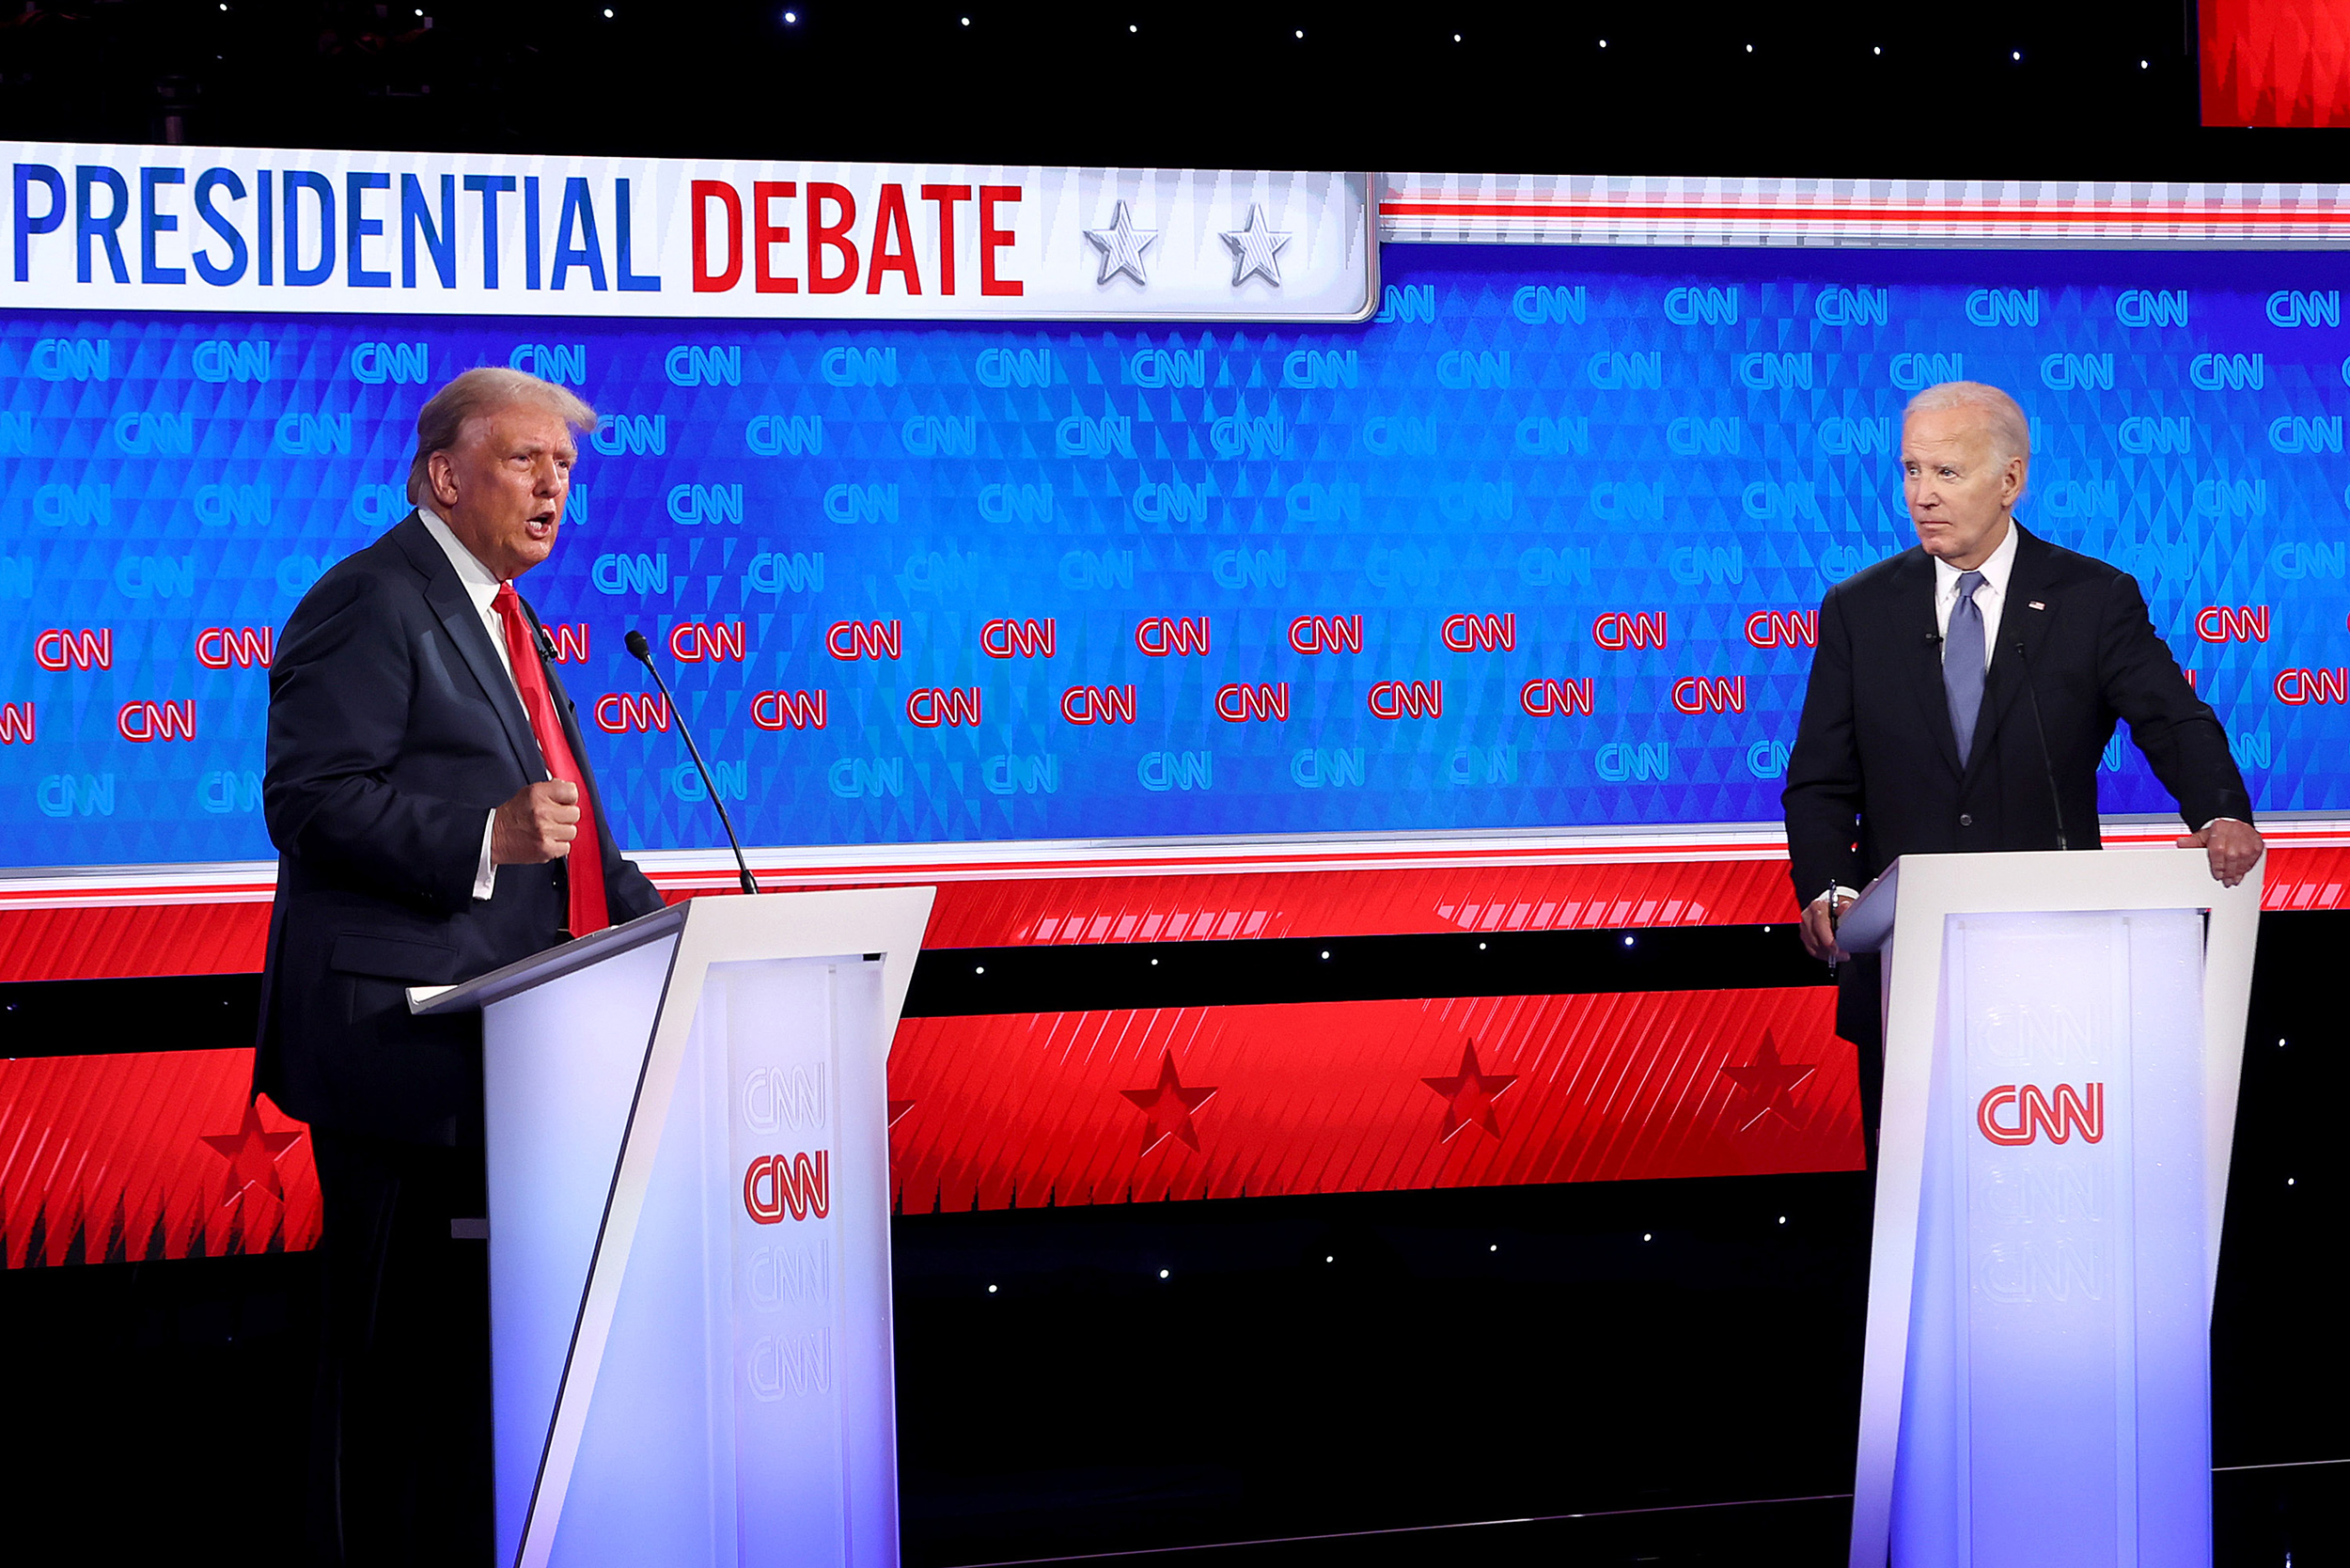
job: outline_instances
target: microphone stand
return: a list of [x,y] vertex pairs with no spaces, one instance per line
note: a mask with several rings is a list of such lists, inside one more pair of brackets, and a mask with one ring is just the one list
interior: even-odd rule
[[2060,795],[2054,774],[2051,755],[2046,739],[2039,703],[2024,643],[2020,638],[2014,646],[2031,710],[2045,778],[2050,792],[2056,824],[2057,850],[2069,850],[2069,841],[2064,828]]
[[717,789],[669,689],[652,659],[650,643],[640,631],[631,630],[624,638],[628,652],[647,667],[669,706],[681,735],[702,779],[711,801],[716,810],[737,863],[742,889],[748,896],[761,892],[754,878]]

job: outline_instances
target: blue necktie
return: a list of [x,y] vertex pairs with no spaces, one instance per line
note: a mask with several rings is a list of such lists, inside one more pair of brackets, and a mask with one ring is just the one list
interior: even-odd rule
[[1983,694],[1985,675],[1985,639],[1983,617],[1973,597],[1985,580],[1980,571],[1966,571],[1958,580],[1958,597],[1950,615],[1944,651],[1943,672],[1952,729],[1962,767],[1968,758]]

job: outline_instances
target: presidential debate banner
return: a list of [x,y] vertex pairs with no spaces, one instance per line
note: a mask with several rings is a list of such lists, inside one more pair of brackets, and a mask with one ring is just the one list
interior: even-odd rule
[[586,316],[624,318],[1359,320],[1373,306],[1367,175],[573,158],[13,144],[8,213],[13,259],[7,305],[39,308]]
[[[1678,250],[1389,245],[1371,321],[1018,322],[615,318],[575,270],[562,291],[499,289],[510,317],[446,310],[419,227],[419,290],[378,294],[382,314],[286,307],[283,227],[269,310],[206,308],[197,285],[128,283],[72,306],[74,244],[105,274],[112,233],[133,278],[147,244],[137,169],[117,230],[102,179],[58,165],[69,215],[19,242],[44,272],[0,321],[0,818],[12,864],[121,864],[267,857],[258,792],[274,632],[321,570],[400,522],[415,411],[435,386],[472,365],[512,365],[575,387],[597,407],[556,557],[522,583],[550,626],[623,843],[647,850],[710,846],[719,836],[678,728],[690,722],[748,841],[802,845],[1773,821],[1825,588],[1910,543],[1895,453],[1905,399],[1960,376],[2008,386],[2033,417],[2029,527],[2136,572],[2159,628],[2216,709],[2264,811],[2350,808],[2343,263],[2332,254]],[[1240,190],[1181,236],[1105,182],[1072,221],[1112,290],[1206,237],[1229,290],[1257,203]],[[2163,812],[2168,798],[2122,737],[2107,752],[2106,809]],[[673,713],[621,647],[632,628],[654,639],[683,712]],[[1286,268],[1308,230],[1263,203],[1271,259]],[[644,229],[629,267],[692,285]],[[619,198],[590,183],[613,282]],[[19,171],[36,214],[49,212],[46,176]],[[1120,251],[1119,212],[1159,236]]]

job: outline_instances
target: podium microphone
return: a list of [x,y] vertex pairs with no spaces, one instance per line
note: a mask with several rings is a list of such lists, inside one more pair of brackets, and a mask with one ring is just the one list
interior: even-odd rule
[[667,701],[681,735],[702,779],[711,801],[717,813],[738,864],[742,890],[754,896],[761,891],[753,877],[717,789],[681,713],[651,656],[650,644],[641,632],[632,629],[626,635],[624,640],[628,652],[645,666]]
[[2044,776],[2050,792],[2056,824],[2057,850],[2067,851],[2069,844],[2063,823],[2060,793],[2056,780],[2036,692],[2023,641],[2017,640],[2014,647],[2031,707]]

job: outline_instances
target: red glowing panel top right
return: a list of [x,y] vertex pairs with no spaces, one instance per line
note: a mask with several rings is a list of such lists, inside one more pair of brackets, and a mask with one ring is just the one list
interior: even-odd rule
[[2209,127],[2350,127],[2350,8],[2333,0],[2199,0],[2201,123]]

